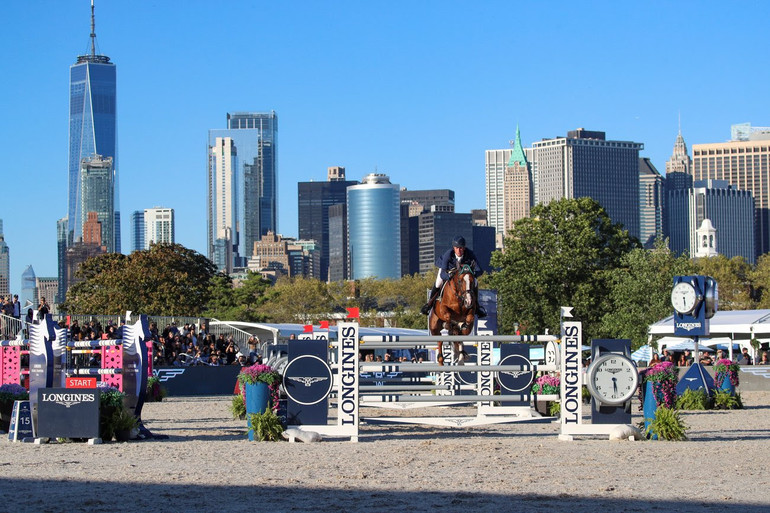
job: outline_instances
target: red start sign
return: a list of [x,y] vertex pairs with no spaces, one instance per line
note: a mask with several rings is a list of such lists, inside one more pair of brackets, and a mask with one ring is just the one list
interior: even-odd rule
[[97,377],[67,377],[65,386],[68,388],[96,388],[97,384]]

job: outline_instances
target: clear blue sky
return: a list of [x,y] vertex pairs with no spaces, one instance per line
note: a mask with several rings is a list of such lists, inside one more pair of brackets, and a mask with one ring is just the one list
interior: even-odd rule
[[[682,131],[688,145],[729,140],[731,123],[770,125],[767,55],[770,2],[490,2],[416,1],[283,2],[178,0],[134,1],[96,0],[96,31],[99,50],[117,64],[119,170],[124,252],[130,250],[128,223],[131,211],[157,206],[175,208],[177,242],[206,254],[206,142],[208,129],[225,127],[227,111],[276,111],[279,119],[278,152],[278,232],[297,236],[297,181],[325,180],[327,166],[344,165],[349,178],[359,179],[376,169],[407,189],[454,188],[459,212],[485,207],[484,158],[485,149],[507,148],[519,124],[524,145],[580,127],[606,131],[608,138],[644,142],[646,155],[662,173],[672,150],[681,111]],[[67,212],[68,67],[89,48],[90,0],[30,0],[4,3],[2,32],[4,80],[0,84],[0,131],[4,235],[11,250],[11,288],[18,293],[23,269],[31,264],[38,276],[56,276],[56,221]]]

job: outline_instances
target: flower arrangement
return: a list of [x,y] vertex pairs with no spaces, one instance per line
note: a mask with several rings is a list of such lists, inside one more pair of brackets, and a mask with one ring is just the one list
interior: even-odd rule
[[734,386],[739,386],[739,370],[740,368],[738,364],[728,359],[719,359],[714,366],[714,380],[716,388],[721,388],[726,378],[729,378],[730,383]]
[[167,393],[166,389],[160,385],[160,378],[153,376],[148,378],[146,390],[146,402],[160,402],[166,397]]
[[652,389],[657,405],[672,409],[676,406],[676,388],[678,381],[678,368],[671,362],[665,361],[654,365],[645,371],[643,377],[643,383],[652,382]]
[[116,431],[115,418],[115,414],[124,409],[123,402],[125,394],[118,389],[100,381],[97,386],[100,392],[100,435],[103,440],[108,441],[112,439]]
[[538,377],[532,387],[532,393],[545,395],[560,394],[560,380],[559,376],[547,375]]
[[272,406],[273,411],[278,411],[280,395],[279,388],[282,382],[282,377],[274,368],[268,365],[256,364],[251,366],[242,368],[238,376],[238,381],[240,385],[241,392],[245,397],[245,389],[243,385],[248,384],[265,383],[269,387]]
[[25,387],[18,384],[11,383],[0,386],[0,402],[10,402],[12,403],[17,400],[25,400],[29,399],[29,394]]

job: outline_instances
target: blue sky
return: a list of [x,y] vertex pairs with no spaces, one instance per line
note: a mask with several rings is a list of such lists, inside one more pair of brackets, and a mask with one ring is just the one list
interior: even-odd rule
[[[95,2],[98,49],[116,62],[118,81],[118,145],[124,252],[130,250],[129,213],[158,205],[176,209],[176,242],[206,254],[206,142],[208,129],[225,127],[227,111],[276,111],[278,118],[278,232],[297,236],[297,181],[325,180],[327,166],[343,165],[352,180],[377,170],[407,189],[454,188],[459,212],[485,207],[484,158],[485,149],[507,148],[519,124],[524,145],[580,127],[605,131],[610,139],[644,142],[643,154],[663,173],[677,133],[679,112],[687,145],[728,140],[733,122],[769,126],[767,47],[770,2],[491,2],[419,1],[284,2],[175,0]],[[56,276],[56,221],[67,212],[68,67],[89,48],[90,0],[33,0],[3,5],[4,27],[0,32],[6,73],[0,87],[3,108],[0,117],[4,236],[11,249],[11,287],[18,292],[23,268],[31,264],[38,276]]]

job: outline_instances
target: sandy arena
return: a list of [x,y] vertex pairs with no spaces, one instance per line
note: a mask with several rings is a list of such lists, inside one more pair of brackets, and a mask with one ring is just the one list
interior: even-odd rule
[[[178,511],[289,512],[301,511],[386,512],[439,510],[446,512],[568,511],[572,513],[605,511],[770,512],[770,483],[768,459],[770,452],[770,392],[743,392],[744,410],[683,413],[690,440],[685,442],[610,442],[596,437],[568,442],[557,440],[558,425],[550,423],[517,423],[477,428],[454,429],[403,425],[362,424],[360,444],[329,440],[314,444],[247,442],[244,421],[231,419],[228,409],[229,397],[173,398],[144,406],[144,423],[153,433],[167,435],[168,439],[92,445],[77,443],[37,445],[0,441],[0,511],[15,512]],[[362,408],[363,416],[394,415],[393,411]],[[463,415],[473,411],[454,408],[439,415]]]

